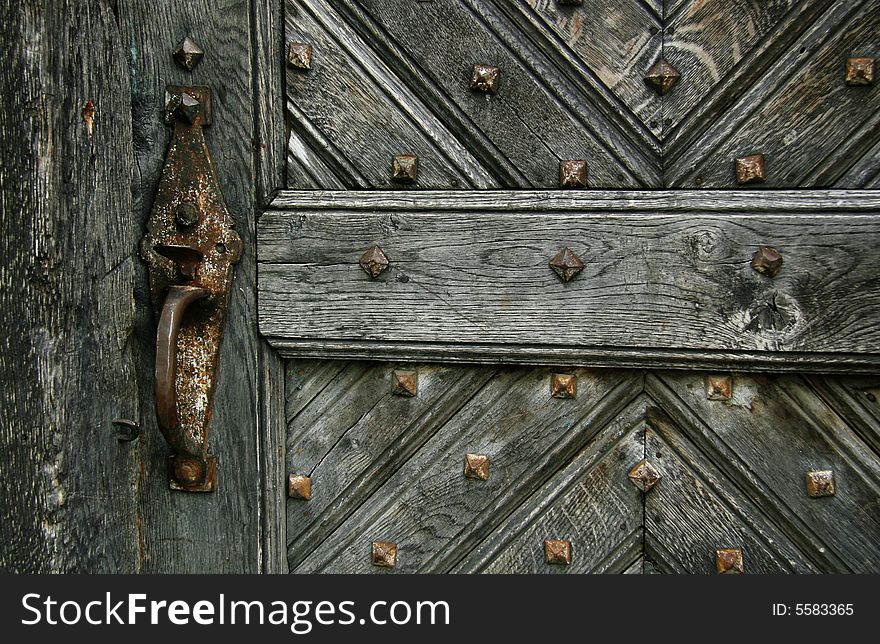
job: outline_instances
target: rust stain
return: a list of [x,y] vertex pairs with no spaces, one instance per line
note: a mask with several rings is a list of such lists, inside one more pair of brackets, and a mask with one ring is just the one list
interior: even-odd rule
[[94,121],[96,113],[96,109],[92,100],[87,100],[83,108],[82,113],[83,119],[86,125],[88,136],[91,137],[93,133]]

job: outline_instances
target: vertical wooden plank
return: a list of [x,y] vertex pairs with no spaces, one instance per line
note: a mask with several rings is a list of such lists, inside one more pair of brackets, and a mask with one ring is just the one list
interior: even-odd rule
[[[252,573],[260,569],[262,496],[259,465],[258,391],[259,367],[256,327],[254,232],[257,166],[255,108],[253,9],[258,5],[234,0],[176,2],[161,0],[145,3],[134,0],[119,0],[118,9],[130,60],[137,175],[134,183],[136,219],[146,221],[163,164],[169,133],[160,120],[165,84],[208,85],[214,90],[214,122],[205,135],[213,155],[224,196],[244,244],[244,254],[236,269],[221,352],[211,434],[211,452],[219,457],[218,488],[213,494],[187,494],[168,490],[166,463],[168,450],[156,427],[151,394],[142,395],[145,438],[144,493],[141,500],[144,525],[145,571],[159,573],[183,572]],[[149,307],[145,276],[140,279],[137,300],[140,318],[138,332],[142,361],[139,367],[143,391],[151,391],[155,322]],[[206,51],[203,60],[191,73],[184,70],[171,56],[176,44],[188,34]]]
[[137,227],[131,218],[130,172],[133,161],[127,67],[116,19],[108,4],[97,0],[25,0],[0,6],[0,88],[5,100],[0,116],[0,326],[3,330],[0,352],[0,496],[0,570],[7,572],[138,572],[142,566],[136,502],[139,469],[136,443],[118,442],[111,421],[117,417],[137,420],[138,390],[131,338],[135,313],[132,288],[135,279]]

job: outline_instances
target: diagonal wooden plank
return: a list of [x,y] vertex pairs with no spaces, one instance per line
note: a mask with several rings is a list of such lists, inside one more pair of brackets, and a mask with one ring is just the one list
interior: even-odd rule
[[805,376],[805,379],[816,393],[827,405],[831,407],[858,436],[880,457],[880,395],[880,379],[868,376],[859,378],[843,377],[832,378],[819,376]]
[[[435,188],[461,185],[469,187],[492,187],[496,185],[490,175],[422,101],[400,82],[392,71],[352,29],[336,14],[331,5],[321,0],[308,3],[289,1],[286,16],[288,42],[307,42],[313,46],[312,69],[305,71],[288,65],[287,74],[288,111],[293,115],[293,128],[308,123],[321,134],[312,134],[310,148],[332,166],[342,163],[341,157],[357,169],[356,175],[368,184],[350,187],[397,187],[391,180],[390,166],[393,155],[406,153],[417,154],[421,161],[418,186]],[[300,163],[308,163],[308,156],[301,156]],[[329,148],[321,139],[330,143]]]
[[[873,537],[880,529],[880,515],[876,508],[879,486],[877,457],[855,439],[843,422],[794,376],[767,377],[738,375],[734,382],[734,397],[729,402],[708,400],[699,374],[670,374],[647,378],[649,392],[686,428],[690,437],[718,468],[759,506],[762,526],[776,526],[812,560],[823,569],[832,571],[875,570],[880,566],[880,556]],[[818,499],[807,496],[804,478],[807,471],[833,469],[839,488],[838,496]]]
[[[495,373],[494,369],[483,367],[452,368],[430,365],[418,365],[418,396],[412,397],[391,395],[393,365],[371,365],[363,379],[347,388],[344,402],[325,407],[323,399],[310,405],[316,407],[298,441],[290,446],[289,459],[292,471],[309,473],[312,480],[312,498],[308,501],[290,500],[288,504],[288,559],[292,568],[342,523],[361,504],[469,401],[473,398]],[[345,430],[353,415],[346,412],[349,406],[356,410],[357,421]],[[328,448],[328,437],[335,440]]]
[[[454,568],[452,572],[521,573],[560,573],[607,572],[625,569],[642,549],[643,494],[627,477],[628,470],[644,457],[644,416],[647,398],[640,396],[614,417],[608,425],[597,432],[586,448],[526,500]],[[564,539],[571,542],[573,554],[571,566],[549,566],[544,562],[543,539]]]
[[[495,378],[451,420],[447,423],[359,509],[295,570],[299,572],[382,572],[370,564],[368,554],[372,539],[398,542],[398,571],[446,571],[465,553],[558,469],[560,462],[566,462],[586,444],[593,432],[604,426],[641,388],[641,377],[619,372],[578,370],[578,399],[562,400],[549,397],[550,369],[516,370],[514,378]],[[469,480],[462,474],[465,453],[485,453],[493,460],[488,481]]]
[[756,188],[819,186],[829,185],[845,172],[878,139],[876,128],[868,124],[876,119],[876,110],[865,110],[866,105],[880,105],[880,89],[875,85],[862,88],[847,86],[843,81],[843,63],[852,52],[866,50],[866,55],[874,53],[873,36],[880,27],[880,0],[869,0],[865,3],[834,7],[801,39],[792,45],[759,82],[713,123],[711,134],[703,137],[687,150],[677,149],[674,144],[668,149],[667,180],[670,186],[730,187],[736,185],[733,161],[735,157],[756,153],[764,153],[767,179]]
[[717,548],[737,547],[743,549],[749,573],[811,572],[817,568],[772,522],[761,520],[761,507],[742,495],[736,482],[732,484],[716,467],[715,459],[707,459],[689,440],[684,430],[676,426],[661,408],[649,408],[645,447],[647,456],[664,478],[645,496],[645,529],[672,555],[669,559],[679,562],[687,572],[708,574],[715,571],[714,553]]

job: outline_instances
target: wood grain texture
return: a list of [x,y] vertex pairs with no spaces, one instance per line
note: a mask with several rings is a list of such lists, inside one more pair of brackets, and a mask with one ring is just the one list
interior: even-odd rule
[[[144,529],[144,572],[177,572],[258,573],[264,555],[261,476],[258,386],[265,363],[261,369],[255,325],[255,252],[254,223],[259,206],[258,195],[271,193],[271,183],[277,175],[270,162],[273,136],[257,122],[257,111],[270,109],[281,93],[261,84],[278,75],[255,74],[260,56],[272,57],[270,15],[260,13],[272,9],[232,0],[181,2],[166,0],[148,3],[120,0],[117,10],[130,65],[136,168],[133,189],[136,221],[145,221],[163,164],[169,132],[160,119],[166,82],[184,85],[207,84],[214,89],[214,120],[205,135],[215,163],[221,188],[245,247],[243,257],[236,266],[220,357],[212,425],[210,451],[219,458],[218,489],[210,495],[171,493],[167,485],[167,448],[156,427],[152,396],[152,365],[156,325],[150,310],[145,275],[137,284],[138,328],[144,438],[140,445],[144,466],[140,507]],[[205,59],[189,73],[171,57],[176,44],[188,34],[206,50]],[[253,48],[257,41],[270,48],[257,54]],[[258,39],[252,16],[261,15]],[[275,25],[275,35],[280,43],[280,25]]]
[[[288,102],[291,131],[292,166],[299,172],[297,187],[334,187],[334,182],[357,188],[388,186],[389,155],[405,151],[425,153],[424,172],[414,187],[557,187],[559,159],[586,158],[591,162],[590,185],[613,187],[659,186],[660,172],[656,138],[630,111],[656,112],[660,102],[628,74],[617,79],[617,96],[544,24],[540,43],[533,43],[536,15],[525,16],[505,4],[478,1],[422,3],[417,13],[405,2],[301,3],[287,0],[288,38],[316,43],[313,71],[288,70]],[[582,38],[587,47],[613,55],[618,41],[627,42],[623,56],[650,57],[648,52],[659,48],[659,37],[644,24],[645,11],[635,1],[633,10],[613,21],[611,32],[598,27]],[[480,62],[503,67],[499,93],[492,97],[471,91],[468,86],[473,65]],[[549,55],[550,45],[568,50]],[[609,39],[594,42],[601,31]],[[579,20],[580,32],[590,21]],[[611,62],[602,71],[608,77]]]
[[0,11],[0,85],[6,101],[0,116],[0,320],[3,330],[0,354],[0,495],[0,571],[12,573],[137,572],[144,566],[137,499],[140,487],[137,443],[119,443],[111,421],[116,417],[140,421],[135,357],[131,336],[136,314],[131,289],[136,273],[135,243],[139,228],[131,216],[129,173],[133,161],[127,69],[118,47],[119,29],[107,2],[28,2],[4,3]]
[[[850,87],[843,82],[845,60],[858,51],[869,57],[880,54],[874,36],[880,26],[880,1],[870,0],[862,3],[837,3],[797,40],[775,54],[764,53],[775,62],[756,83],[736,101],[726,103],[724,114],[712,119],[712,128],[685,150],[679,150],[677,142],[671,143],[667,154],[666,178],[669,187],[688,187],[698,183],[706,188],[735,186],[733,158],[753,153],[764,153],[767,170],[766,182],[752,186],[757,188],[822,187],[837,184],[851,166],[870,153],[878,138],[878,113],[880,106],[880,90],[876,84],[863,87]],[[858,188],[860,183],[850,183],[844,187]]]
[[[697,194],[689,212],[687,195],[664,202],[664,193],[657,193],[648,212],[584,212],[603,207],[601,198],[569,197],[559,201],[578,211],[547,205],[539,212],[485,212],[467,207],[469,196],[448,197],[449,209],[436,209],[443,196],[407,207],[378,209],[378,213],[312,210],[302,198],[297,210],[269,212],[260,221],[260,326],[267,338],[288,348],[321,344],[327,353],[339,342],[349,354],[353,346],[394,345],[415,351],[428,345],[452,347],[469,359],[481,354],[470,345],[505,347],[508,357],[527,350],[533,358],[543,348],[568,350],[610,348],[679,351],[822,353],[824,361],[859,362],[872,367],[880,345],[872,320],[880,303],[875,285],[876,236],[879,232],[872,198],[859,204],[868,208],[856,214],[833,214],[842,195],[829,194],[824,202],[792,194],[756,199],[738,214],[714,214],[701,208],[709,202]],[[562,284],[546,263],[560,248],[568,246],[586,262],[585,270],[569,284]],[[764,243],[781,249],[786,268],[772,281],[750,267],[751,255]],[[357,265],[361,253],[378,243],[391,259],[392,268],[373,281]],[[807,216],[787,210],[786,198],[818,213]],[[769,325],[766,312],[777,312],[780,321]],[[521,195],[496,205],[502,208],[530,195]],[[719,197],[726,210],[735,202]]]
[[[572,458],[600,428],[607,424],[641,386],[640,377],[612,372],[578,370],[578,399],[569,401],[549,397],[550,369],[517,369],[504,372],[493,378],[446,423],[338,528],[293,569],[298,572],[389,572],[370,566],[368,555],[370,541],[376,539],[398,542],[398,572],[442,572],[450,569],[524,499],[536,491],[558,468],[558,464]],[[468,479],[463,476],[464,455],[468,453],[488,454],[491,460],[490,475],[487,481]]]

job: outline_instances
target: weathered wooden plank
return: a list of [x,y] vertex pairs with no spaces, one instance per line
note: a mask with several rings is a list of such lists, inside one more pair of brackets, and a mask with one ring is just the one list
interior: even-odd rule
[[[481,15],[465,3],[435,2],[421,4],[418,11],[400,11],[393,3],[365,1],[356,4],[346,1],[337,3],[337,9],[368,41],[372,41],[386,61],[416,94],[433,97],[430,104],[467,145],[480,147],[498,161],[494,167],[484,162],[505,187],[554,187],[558,185],[558,163],[560,159],[586,159],[592,163],[590,185],[616,187],[657,186],[656,158],[651,167],[645,165],[649,161],[640,153],[620,155],[606,141],[592,133],[593,124],[581,114],[589,107],[583,104],[579,109],[567,104],[512,52],[509,46],[488,30]],[[493,96],[472,91],[469,86],[473,65],[479,63],[500,66],[503,70],[497,95]]]
[[[494,369],[483,367],[444,367],[433,365],[388,365],[380,363],[358,363],[322,388],[319,398],[312,398],[306,408],[292,419],[288,428],[287,462],[291,472],[308,474],[312,479],[312,498],[308,501],[292,499],[288,504],[288,554],[290,566],[294,567],[313,549],[335,530],[475,395],[495,373]],[[414,398],[392,395],[392,374],[397,368],[416,371],[418,375],[418,393]],[[308,381],[313,370],[322,379],[322,363],[313,364],[310,370],[308,361],[288,361],[288,370],[296,373],[291,380],[298,382]],[[309,385],[304,382],[302,391],[308,395]]]
[[[808,389],[799,377],[769,377],[737,375],[733,381],[733,395],[730,401],[707,400],[703,379],[696,375],[662,374],[663,388],[652,375],[647,379],[649,390],[663,402],[665,409],[681,417],[687,428],[687,434],[724,474],[761,507],[765,523],[779,529],[823,570],[841,572],[878,570],[880,563],[874,536],[880,531],[880,517],[876,505],[880,469],[876,464],[876,455],[856,439],[839,417]],[[806,494],[805,475],[809,470],[834,470],[838,491],[837,496],[813,499]]]
[[[388,540],[398,543],[398,572],[446,572],[554,473],[559,463],[569,461],[593,436],[623,409],[641,387],[641,378],[632,374],[578,370],[578,395],[576,400],[551,399],[549,389],[550,369],[515,370],[493,379],[446,424],[338,529],[304,560],[296,572],[388,572],[370,565],[368,554],[371,540]],[[491,460],[489,480],[481,481],[463,477],[464,456],[468,453],[488,454]]]
[[[343,170],[336,175],[349,188],[402,188],[493,187],[497,185],[491,176],[420,99],[417,94],[413,94],[339,16],[328,2],[299,3],[287,0],[286,36],[287,42],[306,42],[313,46],[313,63],[309,71],[287,66],[287,90],[292,114],[291,125],[301,139],[307,139],[309,130],[306,120],[331,142],[332,146],[322,145],[313,139],[307,149],[325,158],[324,164],[330,167],[340,164],[340,156],[357,169],[354,178]],[[414,184],[395,184],[391,179],[391,159],[396,154],[416,154],[420,159],[418,179]],[[297,155],[296,162],[307,167],[306,176],[316,177],[321,175],[321,164],[315,166],[308,153]],[[303,187],[301,173],[300,180],[289,182],[289,186]]]
[[766,181],[752,186],[762,188],[830,186],[878,140],[879,86],[852,87],[844,84],[844,67],[846,58],[856,52],[877,56],[879,52],[874,37],[880,27],[880,1],[871,0],[859,4],[840,3],[780,57],[762,82],[758,83],[713,124],[711,133],[685,151],[675,151],[674,145],[669,148],[666,175],[668,186],[730,187],[735,185],[734,158],[748,154],[763,153],[766,165]]
[[832,377],[813,376],[805,378],[816,394],[822,398],[861,438],[869,446],[880,455],[880,392],[880,380],[876,377]]
[[[626,568],[642,549],[643,520],[642,493],[628,479],[628,470],[645,456],[643,435],[645,399],[641,396],[603,427],[580,454],[557,473],[493,531],[491,535],[456,566],[452,572],[521,573],[566,573],[605,572]],[[565,539],[572,543],[572,562],[569,566],[547,565],[542,545],[545,539]]]
[[591,191],[584,193],[565,191],[472,191],[465,195],[454,191],[428,191],[412,194],[384,191],[357,192],[345,191],[304,191],[284,190],[271,203],[271,210],[345,211],[390,212],[440,211],[453,212],[543,212],[574,211],[580,213],[698,213],[702,212],[733,213],[779,213],[828,214],[880,211],[880,195],[869,190],[813,190],[809,191],[781,190],[756,192],[747,190],[717,191],[682,190],[647,191]]
[[133,573],[142,570],[142,534],[137,502],[139,491],[138,443],[117,442],[114,417],[139,421],[136,364],[131,337],[135,316],[132,288],[136,273],[135,240],[140,228],[131,218],[130,169],[133,161],[127,67],[119,46],[120,32],[108,3],[90,0],[46,2],[26,0],[0,6],[0,83],[5,103],[0,113],[0,343],[0,494],[0,570],[7,573]]
[[736,485],[721,475],[716,468],[720,464],[706,458],[690,444],[685,432],[675,426],[661,409],[649,409],[645,443],[646,456],[663,477],[645,496],[645,529],[669,554],[662,559],[669,566],[681,565],[687,573],[715,574],[715,549],[720,548],[742,548],[747,573],[816,572],[816,567],[776,527],[773,522],[763,517],[761,507],[741,495]]
[[[469,358],[484,356],[482,346],[503,346],[508,357],[524,353],[552,358],[555,350],[636,349],[681,352],[751,353],[742,362],[765,353],[770,367],[780,352],[824,354],[819,362],[851,364],[875,365],[880,341],[872,316],[880,314],[875,275],[880,227],[874,209],[846,215],[789,213],[783,205],[773,213],[773,198],[756,200],[752,206],[761,214],[709,214],[697,209],[683,216],[663,210],[680,207],[688,199],[666,202],[658,195],[656,212],[596,214],[546,208],[542,212],[422,211],[420,206],[367,212],[298,210],[266,213],[260,223],[260,329],[276,346],[310,351],[317,345],[323,353],[357,354],[355,347],[375,347],[384,358],[382,346],[394,346],[416,356],[427,345],[454,347]],[[585,261],[584,273],[563,285],[546,262],[567,245]],[[782,272],[771,280],[750,267],[751,254],[764,243],[781,249],[786,261]],[[374,281],[357,264],[363,251],[378,242],[391,260],[391,269]],[[820,212],[833,212],[838,199],[807,204],[803,197],[788,197]],[[567,206],[588,202],[569,198]]]
[[[272,81],[275,75],[255,77],[254,26],[251,20],[251,3],[234,0],[177,2],[164,0],[147,3],[119,0],[117,10],[123,33],[120,40],[129,50],[137,172],[133,187],[136,221],[145,221],[161,171],[169,133],[161,118],[166,83],[211,85],[215,92],[213,123],[206,131],[224,196],[244,244],[244,254],[235,271],[219,365],[212,424],[210,451],[219,458],[218,489],[210,495],[169,492],[167,481],[167,448],[156,427],[152,396],[152,365],[156,329],[143,276],[137,293],[142,401],[144,477],[140,507],[143,519],[145,572],[165,573],[178,572],[252,573],[260,571],[263,544],[261,511],[264,499],[261,487],[258,385],[261,373],[255,329],[255,249],[254,224],[258,191],[268,195],[273,174],[265,160],[258,167],[254,136],[264,136],[255,122],[257,106],[274,102],[268,95],[258,101],[254,93],[271,92],[259,83]],[[188,34],[206,51],[203,61],[189,73],[171,57],[176,44]],[[126,242],[135,247],[137,235]],[[261,38],[269,38],[264,26]]]
[[284,447],[286,442],[284,362],[273,349],[263,343],[260,347],[260,378],[257,395],[260,403],[259,426],[260,430],[259,461],[262,494],[261,517],[261,535],[259,563],[259,571],[267,573],[284,573],[288,571],[286,552],[286,524],[287,518],[286,505],[287,491]]

